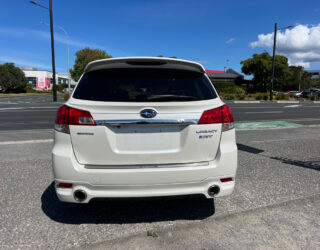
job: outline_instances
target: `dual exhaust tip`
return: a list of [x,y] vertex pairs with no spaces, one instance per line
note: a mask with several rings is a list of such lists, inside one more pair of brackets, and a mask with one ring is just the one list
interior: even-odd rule
[[79,189],[75,191],[74,194],[74,199],[79,202],[84,202],[82,201],[86,200],[87,196],[86,192],[80,189]]
[[216,185],[213,185],[209,187],[208,192],[209,196],[213,197],[219,194],[220,190],[220,187]]

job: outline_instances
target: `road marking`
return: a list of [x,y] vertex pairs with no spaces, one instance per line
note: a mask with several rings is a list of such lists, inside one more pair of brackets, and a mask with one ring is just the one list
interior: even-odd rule
[[266,111],[264,112],[244,112],[247,114],[266,114],[279,113],[283,113],[283,111]]
[[11,105],[13,104],[17,104],[19,103],[6,102],[0,102],[0,104],[7,104]]
[[33,140],[17,141],[8,141],[0,142],[0,145],[6,145],[21,144],[27,144],[42,143],[53,142],[53,139],[44,139],[40,140]]
[[12,108],[0,108],[1,111],[6,110],[21,110],[36,109],[56,109],[59,107],[16,107]]
[[236,101],[232,102],[237,104],[238,102],[239,104],[244,103],[251,104],[249,103],[257,104],[255,103],[260,103],[260,101]]
[[241,123],[237,123],[235,124],[235,128],[238,130],[243,130],[258,129],[262,129],[269,128],[267,129],[274,128],[279,128],[298,127],[303,126],[300,124],[287,122],[285,121],[274,121],[272,122],[257,122]]
[[277,101],[277,103],[299,103],[299,101]]
[[301,105],[287,105],[289,106],[284,106],[284,108],[293,108],[303,106]]
[[15,134],[18,133],[34,133],[35,131],[40,132],[46,133],[51,132],[53,132],[53,128],[51,129],[44,129],[38,128],[36,129],[31,129],[27,130],[29,129],[21,130],[0,130],[0,134],[15,133]]

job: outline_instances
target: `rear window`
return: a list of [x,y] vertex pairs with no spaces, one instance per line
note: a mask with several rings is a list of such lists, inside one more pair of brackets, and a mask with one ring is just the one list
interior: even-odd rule
[[156,102],[179,101],[196,101],[212,99],[217,97],[210,81],[203,74],[195,72],[179,70],[161,69],[141,69],[132,68],[128,69],[108,69],[93,71],[84,74],[77,86],[72,98],[87,100],[113,102]]

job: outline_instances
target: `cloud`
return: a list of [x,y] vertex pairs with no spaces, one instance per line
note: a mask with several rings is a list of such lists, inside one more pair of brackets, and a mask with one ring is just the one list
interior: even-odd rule
[[[278,30],[277,35],[277,51],[278,53],[287,55],[293,65],[297,64],[300,65],[305,65],[310,67],[310,63],[315,62],[320,62],[320,24],[314,26],[306,25],[298,25],[291,29],[287,29],[283,31]],[[252,48],[262,47],[263,48],[272,48],[273,44],[273,32],[268,34],[262,34],[258,35],[258,40],[250,43],[249,46]]]
[[51,69],[51,65],[48,65],[37,62],[26,60],[19,58],[12,57],[8,56],[0,56],[0,61],[3,62],[9,62],[14,63],[19,66],[28,66],[45,69]]
[[[0,27],[0,36],[7,37],[15,38],[19,39],[19,38],[35,40],[33,39],[51,40],[50,33],[51,32],[38,30],[30,29],[19,28],[5,27]],[[107,46],[103,46],[99,44],[79,39],[73,37],[69,37],[69,45],[78,49],[86,47],[97,48],[106,50],[108,54],[120,56],[128,56],[128,53],[119,49]],[[54,37],[56,42],[60,43],[65,44],[67,43],[66,38],[64,33],[58,29],[55,29]]]
[[235,38],[231,38],[227,40],[226,43],[229,44],[234,42],[235,40]]
[[[51,39],[50,34],[50,32],[38,30],[30,29],[18,28],[4,27],[0,27],[0,36],[11,37],[15,38],[34,39],[38,38],[42,39],[49,40]],[[95,47],[99,48],[103,47],[91,42],[84,41],[77,39],[73,38],[69,38],[69,42],[70,46],[72,46],[80,48],[88,46],[91,47]],[[55,31],[54,38],[55,36],[55,41],[61,43],[65,44],[67,43],[66,38],[64,34],[63,35]]]

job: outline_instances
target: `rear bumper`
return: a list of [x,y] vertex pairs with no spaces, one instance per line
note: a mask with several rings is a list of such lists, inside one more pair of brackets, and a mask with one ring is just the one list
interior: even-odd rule
[[[69,135],[57,132],[55,132],[55,144],[52,152],[53,164],[53,170],[56,184],[56,193],[61,201],[72,202],[76,202],[73,195],[74,191],[81,189],[86,192],[87,198],[82,202],[87,203],[93,198],[112,197],[143,197],[166,196],[201,194],[209,198],[208,191],[209,187],[213,185],[217,185],[221,188],[217,197],[231,194],[234,188],[237,165],[237,149],[235,141],[235,129],[222,133],[221,141],[218,154],[215,160],[210,162],[205,166],[194,166],[170,168],[150,168],[118,169],[87,169],[85,166],[78,163],[74,155]],[[61,188],[57,187],[58,182],[65,182],[73,184],[72,188]],[[220,178],[232,177],[234,181],[221,183]]]

